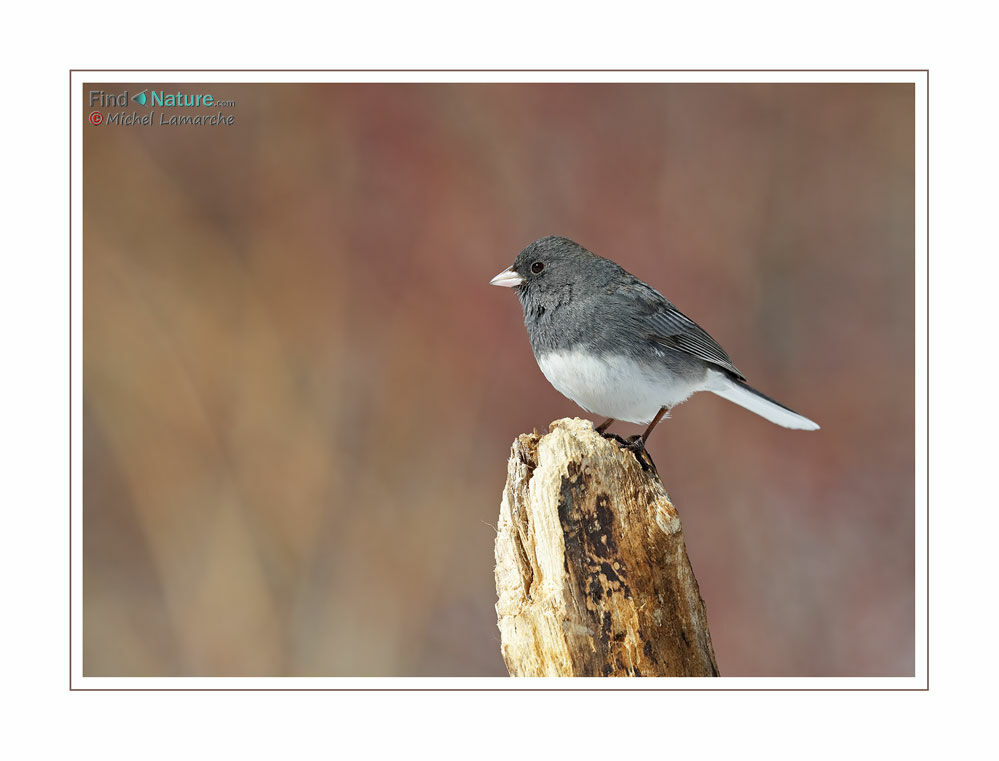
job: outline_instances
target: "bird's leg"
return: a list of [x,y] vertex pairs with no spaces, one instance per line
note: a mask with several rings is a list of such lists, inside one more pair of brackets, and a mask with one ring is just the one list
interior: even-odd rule
[[599,434],[603,435],[609,426],[614,422],[614,418],[608,418],[601,424],[594,429]]
[[648,440],[650,434],[663,417],[669,416],[670,407],[663,406],[653,419],[641,437],[643,443]]
[[644,470],[648,470],[642,456],[647,460],[653,471],[657,472],[656,467],[645,447],[645,444],[653,430],[663,417],[668,415],[670,408],[663,406],[653,419],[643,434],[630,437],[624,447],[633,452]]

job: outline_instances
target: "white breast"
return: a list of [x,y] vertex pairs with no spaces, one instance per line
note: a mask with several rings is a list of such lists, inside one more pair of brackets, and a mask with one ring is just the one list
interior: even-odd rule
[[597,356],[574,351],[548,353],[537,357],[539,367],[552,385],[561,393],[589,412],[627,422],[648,423],[663,406],[672,407],[686,400],[691,394],[704,388],[704,378],[693,381],[679,377],[663,366],[655,367],[637,362],[624,356]]

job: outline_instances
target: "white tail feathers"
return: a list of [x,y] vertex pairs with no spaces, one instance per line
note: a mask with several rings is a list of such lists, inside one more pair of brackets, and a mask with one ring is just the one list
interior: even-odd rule
[[706,389],[769,420],[774,423],[790,429],[811,430],[818,430],[820,426],[811,420],[793,411],[745,384],[718,372],[710,372]]

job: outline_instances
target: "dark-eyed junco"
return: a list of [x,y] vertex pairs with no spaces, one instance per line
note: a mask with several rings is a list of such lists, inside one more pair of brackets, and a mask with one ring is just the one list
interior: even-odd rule
[[715,340],[658,292],[610,260],[594,254],[566,237],[546,236],[526,246],[511,266],[492,279],[490,284],[514,288],[522,304],[525,323],[536,360],[547,379],[560,392],[587,411],[609,418],[596,429],[603,434],[614,420],[649,424],[643,435],[631,438],[628,448],[639,452],[660,419],[672,408],[699,391],[710,391],[779,425],[793,429],[817,430],[820,426],[747,385],[745,379]]

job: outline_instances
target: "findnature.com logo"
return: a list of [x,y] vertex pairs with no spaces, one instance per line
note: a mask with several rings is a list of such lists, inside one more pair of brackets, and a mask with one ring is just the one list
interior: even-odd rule
[[[230,126],[235,125],[236,113],[228,113],[222,110],[235,107],[235,100],[219,98],[212,93],[200,92],[191,93],[144,89],[132,94],[127,90],[111,94],[102,90],[89,90],[90,123],[95,126],[103,124],[110,126]],[[151,109],[140,111],[134,108],[129,112],[130,101],[140,107]],[[160,111],[155,108],[169,109]]]

